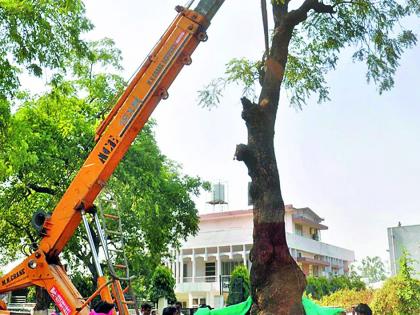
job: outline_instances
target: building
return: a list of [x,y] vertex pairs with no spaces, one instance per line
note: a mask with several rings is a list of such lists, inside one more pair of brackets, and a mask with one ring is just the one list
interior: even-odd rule
[[[173,252],[174,260],[168,265],[172,270],[176,279],[176,285],[175,292],[179,301],[183,302],[184,307],[193,307],[205,303],[215,307],[222,306],[225,299],[230,274],[236,265],[243,264],[250,268],[249,252],[252,246],[253,214],[252,210],[239,210],[204,214],[200,216],[199,231],[197,235],[188,239],[182,246],[179,252]],[[323,219],[309,208],[295,208],[290,204],[286,208],[285,220],[287,239],[291,254],[299,264],[306,275],[323,276],[328,276],[332,274],[344,274],[348,272],[350,263],[354,261],[354,251],[327,244],[321,241],[321,231],[329,228],[322,224]]]
[[414,276],[420,279],[420,225],[402,226],[400,224],[396,227],[392,227],[388,228],[388,239],[389,245],[390,261],[391,273],[393,276],[397,274],[399,270],[399,260],[402,254],[403,250],[407,251],[411,258],[415,260],[413,264],[415,271]]

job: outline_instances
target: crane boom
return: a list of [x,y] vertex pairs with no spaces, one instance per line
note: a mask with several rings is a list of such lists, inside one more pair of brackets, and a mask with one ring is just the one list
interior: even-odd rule
[[[134,140],[145,124],[160,100],[168,97],[168,89],[183,67],[191,63],[191,55],[200,42],[207,39],[206,31],[213,17],[225,0],[201,0],[194,10],[176,6],[178,14],[143,63],[107,117],[97,129],[95,137],[96,144],[50,216],[46,218],[42,225],[43,236],[36,251],[10,272],[0,279],[0,293],[11,291],[33,285],[37,285],[45,288],[64,315],[87,314],[86,304],[68,277],[60,263],[58,256],[71,238],[82,220],[82,213],[91,211],[94,201]],[[0,315],[8,313],[0,307]],[[101,286],[105,287],[107,283],[103,281]],[[125,312],[120,309],[120,314]]]

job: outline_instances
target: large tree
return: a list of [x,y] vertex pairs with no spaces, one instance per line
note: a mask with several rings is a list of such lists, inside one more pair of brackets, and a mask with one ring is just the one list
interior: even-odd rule
[[[302,314],[301,298],[305,285],[305,277],[291,256],[287,247],[284,219],[284,206],[274,148],[274,133],[281,87],[291,90],[291,104],[301,107],[312,93],[317,94],[319,102],[329,99],[325,75],[329,70],[335,69],[342,50],[352,51],[353,60],[367,63],[367,82],[373,81],[378,87],[380,93],[389,89],[394,85],[393,77],[404,50],[416,44],[417,38],[411,30],[403,28],[406,16],[420,15],[420,1],[416,0],[397,1],[393,0],[372,1],[364,0],[303,0],[299,1],[281,0],[272,0],[273,26],[270,46],[267,39],[267,49],[261,61],[251,61],[243,59],[237,59],[230,62],[227,68],[227,77],[213,81],[201,94],[202,103],[207,106],[219,100],[221,89],[225,87],[226,83],[239,81],[245,84],[246,92],[251,91],[255,81],[259,82],[261,86],[259,97],[254,100],[246,96],[241,99],[243,107],[242,115],[248,131],[248,144],[238,144],[236,151],[236,159],[245,163],[252,181],[250,191],[254,206],[254,241],[251,257],[252,264],[251,277],[253,303],[252,314]],[[263,8],[266,0],[261,0]]]
[[[32,251],[39,238],[30,223],[33,213],[39,210],[51,212],[93,147],[95,129],[103,115],[115,102],[115,97],[124,86],[124,82],[116,73],[119,67],[120,55],[109,39],[89,44],[89,58],[75,59],[67,64],[67,73],[71,75],[71,79],[59,72],[53,77],[49,90],[39,96],[23,95],[18,108],[14,113],[9,112],[0,143],[0,213],[0,262],[5,263],[20,256],[22,251],[26,253]],[[154,268],[167,253],[168,247],[177,247],[180,240],[196,232],[198,223],[197,210],[191,197],[198,194],[203,182],[198,178],[182,175],[179,166],[161,153],[154,138],[153,123],[149,123],[132,145],[106,187],[107,197],[112,197],[119,208],[124,226],[124,240],[128,248],[127,253],[133,274],[139,275],[137,288],[141,288],[144,278],[149,278]],[[84,230],[79,229],[64,251],[64,256],[74,271],[82,272],[89,269],[93,278],[97,277]],[[99,245],[99,239],[93,226],[94,241]]]

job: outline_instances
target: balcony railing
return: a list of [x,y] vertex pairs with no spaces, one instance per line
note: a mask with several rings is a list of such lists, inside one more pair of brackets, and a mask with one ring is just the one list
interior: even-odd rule
[[212,283],[213,282],[217,282],[217,277],[215,276],[197,276],[195,277],[183,277],[183,281],[184,283],[199,282],[208,282]]

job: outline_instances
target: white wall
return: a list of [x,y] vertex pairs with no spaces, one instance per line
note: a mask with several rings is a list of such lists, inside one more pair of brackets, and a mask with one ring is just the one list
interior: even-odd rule
[[287,233],[286,237],[289,247],[295,248],[304,251],[312,253],[319,255],[331,257],[349,261],[354,261],[354,252],[350,250],[339,247],[314,240],[294,234]]

